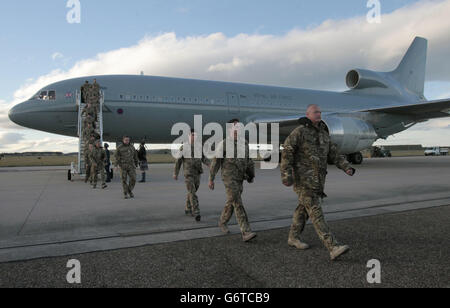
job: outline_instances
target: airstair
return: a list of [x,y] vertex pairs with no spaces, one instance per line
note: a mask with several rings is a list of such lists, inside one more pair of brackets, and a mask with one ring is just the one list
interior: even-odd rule
[[[78,136],[79,140],[78,151],[78,158],[77,163],[72,163],[69,179],[71,181],[71,177],[77,174],[81,176],[86,174],[85,165],[85,159],[84,155],[86,145],[86,141],[83,137],[83,129],[84,121],[87,115],[82,113],[87,104],[83,103],[81,96],[81,91],[76,91],[76,105],[78,109]],[[99,103],[99,107],[97,111],[97,119],[95,123],[95,132],[100,136],[100,140],[103,144],[103,114],[104,96],[104,92],[100,91],[99,96],[100,94]]]

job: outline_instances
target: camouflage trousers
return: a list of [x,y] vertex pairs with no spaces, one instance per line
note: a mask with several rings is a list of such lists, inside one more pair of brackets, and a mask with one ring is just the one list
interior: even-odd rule
[[225,207],[221,215],[220,224],[227,224],[230,220],[234,211],[236,214],[236,219],[240,227],[242,233],[251,232],[247,214],[243,205],[241,196],[243,191],[243,181],[224,181],[226,192],[227,199]]
[[91,164],[86,163],[85,166],[85,170],[86,174],[85,181],[89,181],[92,182],[91,174],[91,170],[92,168]]
[[101,177],[102,185],[105,185],[106,178],[105,173],[105,168],[103,164],[98,164],[96,165],[92,164],[91,169],[91,181],[93,185],[97,185],[98,179],[98,173],[100,173]]
[[196,176],[189,176],[185,177],[185,182],[187,189],[188,194],[187,192],[186,208],[185,210],[192,213],[192,214],[196,216],[200,214],[199,203],[198,199],[197,194],[196,194],[200,186],[200,175]]
[[300,240],[300,236],[303,231],[307,221],[310,217],[317,234],[324,245],[329,251],[338,244],[330,230],[328,225],[325,220],[321,204],[322,203],[322,199],[319,194],[306,190],[297,191],[299,203],[293,217],[293,221],[289,236],[291,238]]
[[120,167],[123,190],[124,195],[128,194],[133,191],[134,188],[136,183],[136,169],[135,167],[130,165],[131,166],[124,166]]

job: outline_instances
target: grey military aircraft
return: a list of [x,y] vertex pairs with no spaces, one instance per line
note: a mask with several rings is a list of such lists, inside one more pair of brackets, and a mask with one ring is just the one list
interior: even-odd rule
[[115,75],[86,77],[67,80],[48,85],[27,101],[12,108],[9,113],[9,118],[18,125],[42,131],[68,136],[77,137],[78,109],[76,105],[75,93],[85,81],[96,78],[104,93],[103,118],[103,137],[106,142],[118,142],[125,133],[136,140],[146,139],[154,143],[171,143],[177,136],[171,136],[171,129],[174,124],[180,122],[189,123],[193,128],[194,115],[202,115],[204,122],[215,122],[224,125],[230,118],[238,118],[244,123],[279,123],[281,143],[297,126],[299,118],[303,117],[309,104],[317,104],[321,106],[324,120],[329,129],[332,140],[337,144],[341,154],[347,155],[350,161],[359,165],[363,159],[360,151],[371,147],[374,142],[405,130],[416,124],[433,118],[448,117],[450,113],[450,99],[434,101],[427,101],[424,96],[424,89],[427,49],[427,39],[417,37],[396,69],[390,72],[378,72],[362,69],[353,69],[346,75],[346,83],[350,90],[343,92],[335,92],[209,81],[145,76]]

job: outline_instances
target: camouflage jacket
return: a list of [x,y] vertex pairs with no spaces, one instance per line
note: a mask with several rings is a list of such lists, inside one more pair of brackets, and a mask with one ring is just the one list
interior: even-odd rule
[[138,159],[137,152],[134,147],[134,146],[130,144],[128,145],[121,144],[117,149],[115,153],[115,159],[116,165],[120,166],[122,168],[126,167],[131,168],[133,168],[138,166]]
[[87,147],[84,152],[84,160],[86,165],[91,165],[91,160],[90,156],[91,152],[88,147]]
[[98,111],[95,105],[91,104],[91,106],[90,107],[86,105],[83,110],[82,115],[91,115],[92,117],[96,117],[96,115]]
[[343,156],[338,155],[337,147],[331,141],[328,129],[324,122],[319,123],[319,127],[315,127],[310,120],[303,117],[300,121],[300,126],[294,130],[286,140],[282,154],[281,168],[281,176],[283,181],[294,185],[294,190],[306,190],[318,193],[323,194],[327,170],[328,161],[332,162],[339,168],[345,171],[352,168]]
[[100,166],[104,165],[105,160],[106,158],[106,154],[104,149],[102,148],[93,147],[95,148],[89,153],[89,157],[91,161],[91,163]]
[[87,118],[83,119],[83,127],[87,127],[88,123],[89,125],[90,123],[93,128],[95,124],[95,119],[92,117],[85,117]]
[[91,127],[86,126],[84,127],[83,128],[83,132],[82,130],[83,136],[83,137],[86,141],[87,140],[92,136],[90,135],[95,135],[95,130],[92,125]]
[[[191,145],[191,158],[182,156],[176,160],[174,173],[177,177],[183,164],[183,168],[184,176],[197,176],[203,173],[202,163],[208,166],[211,165],[209,161],[202,153],[202,158],[195,158],[194,145]],[[183,152],[183,145],[180,149],[181,152]]]
[[[252,181],[255,176],[255,169],[254,162],[249,156],[249,146],[247,140],[245,143],[245,158],[238,158],[237,151],[238,144],[237,141],[234,141],[234,153],[233,158],[227,158],[227,150],[226,146],[227,140],[225,139],[217,146],[216,157],[212,161],[210,169],[210,176],[209,180],[214,181],[216,175],[221,168],[222,170],[222,178],[224,182],[235,181],[242,181],[247,180]],[[223,155],[221,159],[219,154]]]

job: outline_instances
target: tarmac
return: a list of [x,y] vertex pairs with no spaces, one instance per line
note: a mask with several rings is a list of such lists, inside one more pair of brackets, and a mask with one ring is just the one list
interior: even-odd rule
[[[258,170],[255,184],[245,184],[243,199],[253,230],[260,232],[256,244],[244,245],[239,238],[239,230],[233,217],[231,228],[232,235],[223,237],[216,225],[225,201],[224,188],[219,178],[216,182],[216,191],[210,191],[207,187],[208,172],[205,168],[199,193],[202,221],[198,223],[184,215],[185,187],[182,175],[177,183],[172,179],[173,165],[150,165],[147,183],[136,185],[135,199],[123,200],[120,180],[116,177],[106,190],[92,189],[81,180],[67,182],[67,167],[0,168],[0,263],[33,260],[27,266],[41,265],[42,270],[75,254],[87,259],[89,264],[97,264],[96,258],[114,258],[125,285],[198,287],[203,286],[255,287],[266,286],[323,286],[317,282],[282,279],[269,282],[262,278],[277,274],[261,264],[282,262],[281,272],[288,273],[288,265],[298,253],[285,247],[288,227],[298,199],[292,189],[281,186],[279,170]],[[420,268],[421,264],[448,274],[448,240],[450,193],[450,157],[407,157],[409,158],[369,159],[358,167],[355,177],[349,177],[333,166],[329,167],[326,190],[328,197],[324,203],[324,210],[338,238],[352,244],[354,251],[363,251],[364,255],[350,254],[349,258],[358,264],[358,271],[367,272],[366,265],[362,260],[396,252],[400,246],[411,267],[418,266],[417,274],[431,271]],[[126,278],[126,273],[139,271],[140,265],[161,270],[170,265],[183,269],[183,259],[192,261],[191,268],[197,265],[200,271],[208,270],[208,284],[180,281],[176,274],[149,280],[138,276]],[[260,268],[255,267],[254,279],[236,280],[220,277],[221,271],[230,268],[238,277],[244,265],[235,263],[240,253],[249,254],[250,260],[259,261]],[[31,277],[9,276],[16,263],[5,263],[0,266],[0,285],[40,285]],[[309,225],[308,239],[316,243],[303,262],[314,259],[316,263],[329,265],[328,256]],[[423,286],[436,285],[448,287],[448,282],[437,274],[440,279],[428,283],[418,281],[417,276],[390,284],[396,286],[414,285]],[[105,276],[97,273],[96,279],[88,279],[94,285],[114,286],[120,281],[106,283]],[[425,259],[416,253],[410,254],[407,249],[415,250],[424,248]],[[332,284],[346,287],[345,277],[341,279],[337,277]],[[428,241],[436,254],[426,254]],[[121,261],[122,255],[129,255],[133,262]],[[427,224],[422,222],[422,211],[428,211],[426,217]],[[392,221],[384,230],[384,219]],[[364,285],[365,276],[357,280]],[[205,269],[200,261],[210,264]],[[413,238],[421,239],[417,244]]]
[[[448,243],[450,206],[365,217],[355,218],[331,222],[330,227],[340,240],[351,246],[351,251],[336,262],[332,263],[310,224],[305,229],[303,240],[312,245],[311,250],[301,251],[287,246],[288,228],[262,231],[255,240],[247,244],[241,242],[239,235],[224,236],[101,252],[0,264],[0,288],[23,287],[80,288],[101,287],[114,288],[118,287],[187,288],[222,288],[234,290],[238,288],[256,288],[256,293],[261,288],[328,288],[332,287],[383,288],[450,288],[450,247]],[[77,259],[81,265],[81,285],[69,284],[66,279],[68,272],[67,263],[69,259]],[[371,269],[367,266],[369,259],[380,261],[380,284],[370,284],[367,277]],[[195,294],[206,294],[200,290],[189,290]],[[167,293],[156,291],[152,297]],[[291,299],[299,295],[290,294]]]

